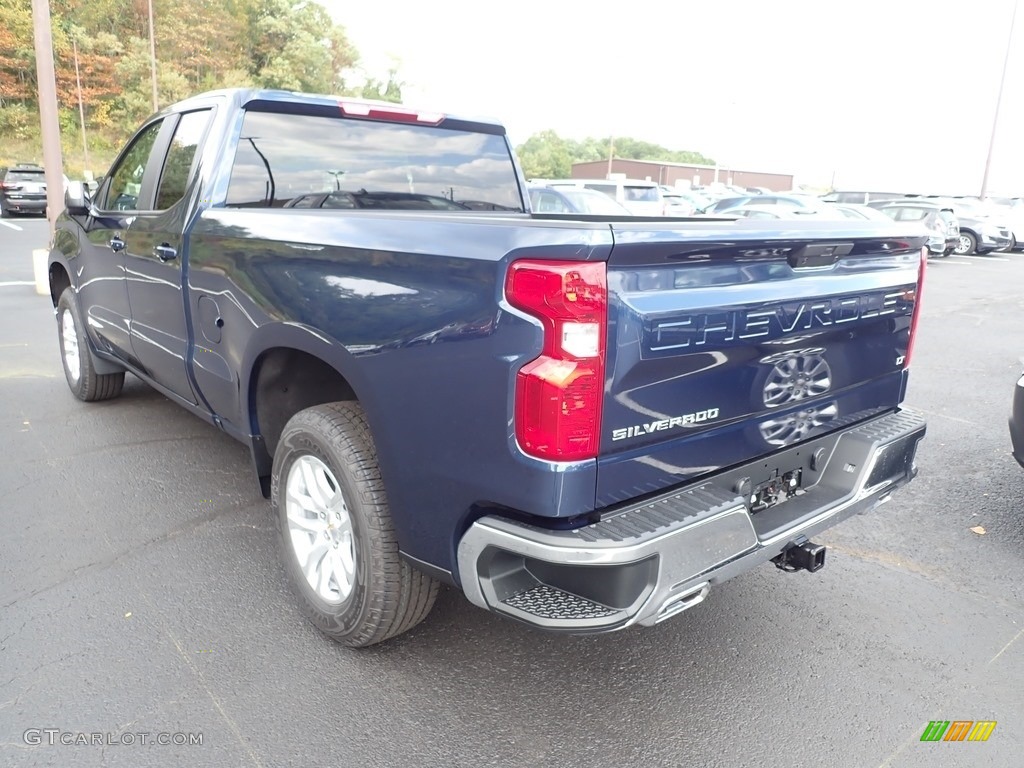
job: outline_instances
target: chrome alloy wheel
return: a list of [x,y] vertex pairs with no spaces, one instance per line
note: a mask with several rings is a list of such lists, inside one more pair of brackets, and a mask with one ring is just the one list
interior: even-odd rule
[[296,459],[289,470],[286,485],[285,508],[291,545],[297,562],[309,585],[320,598],[333,605],[343,604],[352,593],[356,574],[356,551],[351,517],[338,481],[325,463],[315,456],[305,454]]
[[61,329],[63,345],[63,355],[66,368],[73,382],[77,382],[81,375],[81,364],[77,332],[73,315],[71,311],[65,309],[62,314],[61,323]]

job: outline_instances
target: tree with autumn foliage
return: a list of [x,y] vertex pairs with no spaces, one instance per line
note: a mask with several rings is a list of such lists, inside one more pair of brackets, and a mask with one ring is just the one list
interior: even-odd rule
[[[394,101],[401,100],[401,82],[393,69],[385,82],[369,78],[365,84],[354,88],[347,80],[358,65],[358,55],[341,26],[334,23],[324,6],[306,0],[153,0],[158,96],[160,107],[202,91],[223,87],[249,86],[352,95],[371,95]],[[60,120],[66,147],[79,142],[77,59],[80,94],[90,140],[109,150],[100,152],[106,162],[142,120],[153,111],[148,0],[50,0],[52,31]],[[39,129],[31,0],[0,0],[0,164],[18,159],[4,155],[6,139],[34,141]]]

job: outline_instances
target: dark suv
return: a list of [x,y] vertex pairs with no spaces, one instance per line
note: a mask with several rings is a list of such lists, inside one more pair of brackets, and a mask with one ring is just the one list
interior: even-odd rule
[[11,213],[40,213],[45,215],[47,201],[45,176],[43,167],[28,165],[17,165],[6,170],[0,182],[0,215],[7,216]]

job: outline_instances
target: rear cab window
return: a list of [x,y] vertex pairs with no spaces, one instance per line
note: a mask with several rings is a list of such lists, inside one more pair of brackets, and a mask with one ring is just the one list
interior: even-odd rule
[[10,182],[20,181],[41,182],[45,181],[45,175],[43,171],[9,170],[4,178],[5,181]]
[[584,188],[602,193],[614,199],[617,197],[617,187],[613,184],[588,184],[583,185]]
[[660,195],[657,187],[653,186],[625,185],[623,189],[624,200],[628,202],[653,202],[655,203],[660,201]]
[[290,114],[249,110],[245,113],[228,188],[226,204],[230,207],[488,212],[524,210],[515,168],[504,136],[429,126],[316,115]]

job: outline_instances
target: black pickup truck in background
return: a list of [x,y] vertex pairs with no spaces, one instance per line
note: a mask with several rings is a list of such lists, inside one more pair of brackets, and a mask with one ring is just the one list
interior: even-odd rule
[[249,446],[255,474],[277,517],[283,566],[308,616],[327,635],[350,646],[370,645],[409,630],[428,614],[441,581],[458,586],[475,605],[540,628],[595,633],[660,622],[700,603],[715,585],[769,559],[784,570],[818,570],[826,554],[810,537],[850,515],[875,508],[911,478],[924,421],[899,406],[905,394],[925,263],[923,234],[895,223],[822,221],[792,222],[535,214],[502,126],[392,105],[272,91],[229,90],[199,95],[150,117],[124,149],[91,199],[79,183],[70,185],[51,251],[49,277],[65,374],[72,393],[86,402],[116,397],[131,372],[186,409]]

